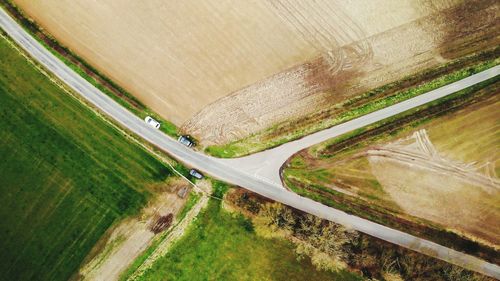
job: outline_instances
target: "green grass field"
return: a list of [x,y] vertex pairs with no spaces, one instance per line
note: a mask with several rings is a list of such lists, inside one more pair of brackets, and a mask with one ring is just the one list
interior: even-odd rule
[[166,256],[159,259],[140,279],[141,280],[258,280],[362,280],[362,278],[347,272],[334,273],[323,271],[317,271],[308,260],[297,261],[294,251],[294,246],[285,240],[267,239],[258,236],[253,232],[252,223],[242,216],[237,216],[222,209],[220,201],[211,199],[206,209],[202,212],[180,240],[174,244]]
[[149,197],[148,187],[171,176],[171,171],[141,148],[127,139],[120,133],[75,99],[66,93],[42,74],[3,38],[0,38],[0,193],[0,261],[0,280],[66,280],[74,274],[83,260],[98,240],[111,225],[122,217],[136,213]]

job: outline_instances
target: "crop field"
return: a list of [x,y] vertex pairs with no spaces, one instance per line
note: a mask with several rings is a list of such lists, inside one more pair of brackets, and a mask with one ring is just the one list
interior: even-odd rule
[[[324,43],[322,55],[252,84],[209,105],[183,125],[182,129],[197,137],[205,145],[221,145],[242,139],[247,152],[256,146],[268,147],[300,129],[318,126],[323,120],[337,115],[346,107],[344,103],[370,90],[405,78],[426,70],[440,67],[464,56],[498,45],[500,41],[497,25],[499,10],[497,1],[479,0],[453,6],[451,2],[439,1],[443,8],[450,4],[448,9],[423,10],[418,1],[407,2],[403,1],[369,1],[374,7],[363,1],[324,1],[335,4],[335,11],[344,9],[346,13],[332,12],[326,7],[301,7],[305,10],[317,9],[323,11],[310,17],[311,21],[303,22],[300,7],[295,11],[286,11],[287,19],[302,34],[317,34],[321,38],[361,38],[357,40],[342,40],[333,50]],[[370,31],[369,24],[376,26],[396,15],[414,9],[414,15],[387,30]],[[339,22],[325,24],[326,19],[337,18]],[[420,77],[423,81],[416,81],[417,85],[432,76],[428,74]],[[372,9],[364,14],[362,6],[367,6]],[[309,132],[304,130],[295,134],[299,137]],[[459,69],[452,67],[444,72],[452,72]],[[288,8],[292,1],[283,1]],[[396,2],[399,9],[391,10]],[[379,98],[383,92],[371,97]],[[404,89],[404,82],[399,89]]]
[[[363,280],[354,274],[343,271],[336,273],[316,270],[309,260],[297,261],[292,243],[280,239],[267,239],[257,236],[252,228],[252,222],[240,215],[236,216],[222,209],[219,201],[212,199],[193,224],[187,230],[184,236],[176,242],[165,256],[157,260],[154,265],[136,280],[267,280]],[[122,276],[122,280],[127,280],[126,276]]]
[[416,117],[405,125],[389,125],[377,132],[377,136],[366,131],[356,132],[349,136],[333,140],[301,152],[291,159],[285,172],[285,181],[292,185],[309,186],[311,194],[336,194],[341,197],[349,198],[347,202],[366,202],[361,204],[393,214],[395,218],[403,218],[429,225],[437,225],[496,248],[500,246],[498,221],[500,217],[500,181],[498,177],[500,170],[499,138],[500,130],[498,120],[500,109],[499,83],[497,79],[473,95],[480,95],[447,113],[454,105],[450,103],[428,116]]
[[136,214],[151,196],[150,188],[169,177],[172,172],[142,148],[128,140],[124,136],[42,74],[2,37],[0,41],[0,161],[0,236],[0,280],[67,280],[73,275],[99,239],[114,223],[126,216]]
[[92,2],[88,1],[59,1],[49,0],[37,1],[15,0],[20,7],[58,40],[114,81],[136,96],[140,101],[200,140],[205,145],[226,143],[260,131],[280,122],[309,115],[312,110],[320,111],[367,89],[382,85],[420,70],[438,65],[498,42],[498,35],[491,23],[495,21],[498,7],[492,0],[477,0],[465,8],[460,5],[461,1],[394,1],[382,0],[369,2],[357,0],[345,1],[316,1],[308,3],[294,0],[246,1],[152,1],[147,2],[123,1]]

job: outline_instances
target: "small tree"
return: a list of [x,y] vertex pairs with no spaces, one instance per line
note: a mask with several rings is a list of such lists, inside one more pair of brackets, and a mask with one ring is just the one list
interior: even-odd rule
[[338,271],[347,267],[346,263],[344,262],[340,259],[336,257],[332,257],[332,256],[318,250],[314,250],[311,260],[312,264],[319,270],[321,270]]
[[383,279],[387,281],[404,281],[404,280],[400,274],[395,272],[383,272],[382,275]]
[[264,237],[270,238],[273,237],[288,237],[292,234],[290,230],[294,221],[293,214],[291,214],[290,210],[286,208],[280,203],[268,203],[263,205],[259,213],[254,220],[255,229],[256,233]]

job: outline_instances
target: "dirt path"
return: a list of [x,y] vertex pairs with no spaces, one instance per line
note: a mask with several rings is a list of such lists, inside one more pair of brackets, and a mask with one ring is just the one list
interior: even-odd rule
[[203,208],[205,207],[209,200],[209,196],[202,196],[198,203],[194,206],[186,216],[179,224],[175,226],[171,232],[163,240],[153,253],[147,258],[144,262],[127,280],[136,280],[147,270],[153,265],[155,261],[165,255],[168,251],[173,243],[183,235],[186,229]]
[[180,211],[186,200],[178,197],[176,193],[181,188],[186,188],[190,186],[182,180],[177,180],[170,183],[171,192],[166,192],[157,196],[154,202],[153,202],[142,211],[140,217],[127,219],[119,224],[112,232],[104,247],[99,254],[84,266],[79,272],[82,279],[87,280],[105,281],[112,280],[117,280],[119,276],[142,252],[148,248],[156,237],[162,233],[156,234],[152,231],[151,226],[155,224],[159,217],[166,216],[170,214],[176,215]]
[[[145,125],[142,121],[84,80],[55,57],[28,34],[2,10],[0,10],[0,24],[4,30],[34,58],[47,69],[69,86],[79,95],[91,104],[134,133],[152,143],[157,147],[167,152],[174,157],[202,171],[235,185],[241,186],[265,197],[293,207],[297,209],[340,224],[348,225],[354,229],[395,244],[408,248],[489,276],[500,277],[500,268],[496,265],[477,258],[428,241],[343,212],[277,187],[281,186],[259,177],[253,176],[245,170],[244,162],[266,159],[269,154],[260,153],[253,158],[247,157],[238,159],[238,163],[230,165],[206,156],[200,153],[196,153],[174,140],[168,138],[161,132]],[[288,157],[300,150],[352,130],[360,128],[449,94],[456,91],[485,80],[497,74],[499,67],[495,67],[404,102],[400,103],[333,127],[267,151],[265,153],[276,153]],[[278,162],[268,163],[259,160],[260,167],[264,166],[272,172],[278,172],[285,160],[278,158]]]

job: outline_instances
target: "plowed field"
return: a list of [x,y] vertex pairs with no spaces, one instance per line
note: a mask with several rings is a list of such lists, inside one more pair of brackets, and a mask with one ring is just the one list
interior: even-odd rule
[[321,110],[362,91],[482,48],[497,37],[490,27],[496,17],[498,6],[493,0],[477,0],[462,8],[457,1],[412,0],[398,1],[378,0],[369,2],[360,0],[307,2],[295,0],[247,1],[125,1],[45,0],[39,1],[15,0],[19,6],[60,41],[137,97],[148,106],[198,138],[205,144],[224,143],[264,129],[278,122],[307,115],[313,111]]

